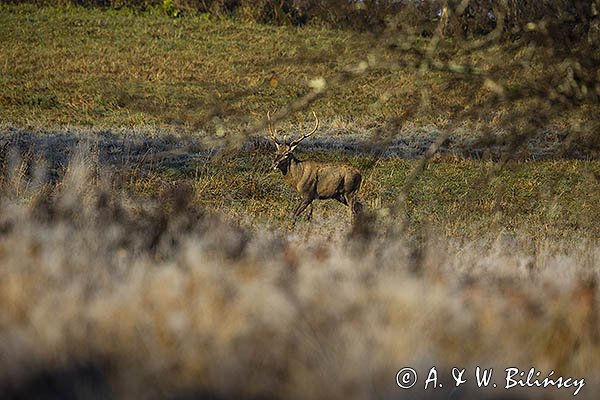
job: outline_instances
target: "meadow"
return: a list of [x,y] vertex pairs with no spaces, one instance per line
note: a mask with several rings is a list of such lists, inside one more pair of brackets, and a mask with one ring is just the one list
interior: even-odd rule
[[[506,41],[425,37],[391,23],[397,31],[362,32],[316,24],[279,26],[212,14],[175,15],[161,7],[146,10],[0,4],[0,393],[3,398],[303,399],[308,398],[531,399],[572,397],[575,388],[502,388],[505,367],[586,379],[577,398],[592,399],[600,387],[599,289],[600,257],[600,79],[597,56],[582,44],[566,51],[534,29]],[[364,174],[360,198],[366,209],[358,224],[350,225],[345,207],[331,201],[315,202],[312,219],[291,226],[290,214],[300,200],[271,166],[273,146],[264,138],[268,111],[274,112],[277,127],[292,136],[309,128],[313,109],[321,118],[321,129],[297,149],[298,158],[354,165]],[[420,383],[410,390],[399,389],[394,376],[407,365],[417,369]],[[476,387],[474,367],[494,368],[499,389]],[[427,371],[435,365],[445,386],[423,391]],[[469,383],[453,389],[452,367],[467,368]]]

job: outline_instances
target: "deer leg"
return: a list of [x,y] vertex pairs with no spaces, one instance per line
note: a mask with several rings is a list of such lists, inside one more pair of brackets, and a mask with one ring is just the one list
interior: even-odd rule
[[347,206],[348,204],[346,200],[343,195],[340,194],[335,197],[334,196],[335,200],[336,200],[343,204]]
[[348,204],[350,212],[350,220],[352,224],[354,224],[355,220],[354,199],[352,197],[350,200],[349,198]]
[[350,209],[351,219],[352,223],[355,224],[357,215],[361,213],[362,209],[362,204],[357,201],[357,195],[361,185],[362,178],[360,174],[355,174],[350,180],[346,181],[344,189],[345,191],[344,196],[347,202]]
[[350,210],[350,215],[351,221],[353,224],[357,221],[356,220],[357,215],[361,212],[362,208],[362,204],[356,200],[356,198],[354,194],[346,194],[345,197]]
[[313,208],[313,204],[311,203],[308,209],[306,218],[308,222],[312,220]]
[[313,199],[314,198],[305,198],[299,205],[296,209],[293,215],[293,223],[294,225],[299,215],[312,203]]
[[354,203],[352,207],[352,223],[355,224],[360,217],[362,213],[363,209],[363,205],[361,203],[354,199]]

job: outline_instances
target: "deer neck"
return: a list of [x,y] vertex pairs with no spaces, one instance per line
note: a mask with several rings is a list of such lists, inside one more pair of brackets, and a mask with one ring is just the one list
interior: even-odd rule
[[296,181],[298,176],[300,176],[302,172],[302,161],[298,160],[294,155],[291,155],[289,161],[286,165],[285,169],[281,170],[284,176],[285,180],[291,183]]

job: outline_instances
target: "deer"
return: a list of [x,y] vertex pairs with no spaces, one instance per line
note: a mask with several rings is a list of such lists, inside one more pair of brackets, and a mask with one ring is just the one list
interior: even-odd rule
[[[355,222],[358,215],[362,210],[362,205],[357,199],[362,180],[361,173],[355,168],[349,165],[320,162],[309,160],[300,160],[292,153],[301,142],[315,133],[319,127],[319,119],[313,110],[313,115],[315,119],[315,126],[311,131],[288,143],[284,140],[280,142],[272,128],[270,112],[267,112],[267,123],[269,138],[276,146],[272,168],[282,172],[284,180],[301,196],[301,201],[294,211],[292,219],[292,226],[296,224],[297,219],[308,206],[315,200],[333,199],[349,207],[351,224]],[[311,207],[310,217],[313,212]]]

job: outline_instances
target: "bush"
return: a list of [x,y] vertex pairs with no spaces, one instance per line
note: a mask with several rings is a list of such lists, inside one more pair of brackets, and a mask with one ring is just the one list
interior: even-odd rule
[[[598,18],[599,0],[557,1],[545,0],[533,2],[525,2],[514,0],[470,0],[466,1],[452,0],[425,0],[417,2],[406,0],[366,0],[360,1],[340,0],[116,0],[24,0],[37,5],[60,5],[72,4],[86,7],[117,8],[126,7],[142,11],[154,8],[162,9],[172,17],[193,13],[209,13],[215,15],[232,15],[262,23],[292,25],[302,25],[308,23],[320,23],[330,27],[363,31],[376,31],[391,27],[406,28],[427,36],[432,34],[436,23],[440,18],[447,18],[443,34],[450,36],[458,35],[468,37],[485,35],[493,31],[500,21],[506,32],[522,32],[533,23],[541,24],[558,38],[569,43],[589,36],[590,31],[598,30]],[[0,0],[0,3],[21,3],[16,0]]]

